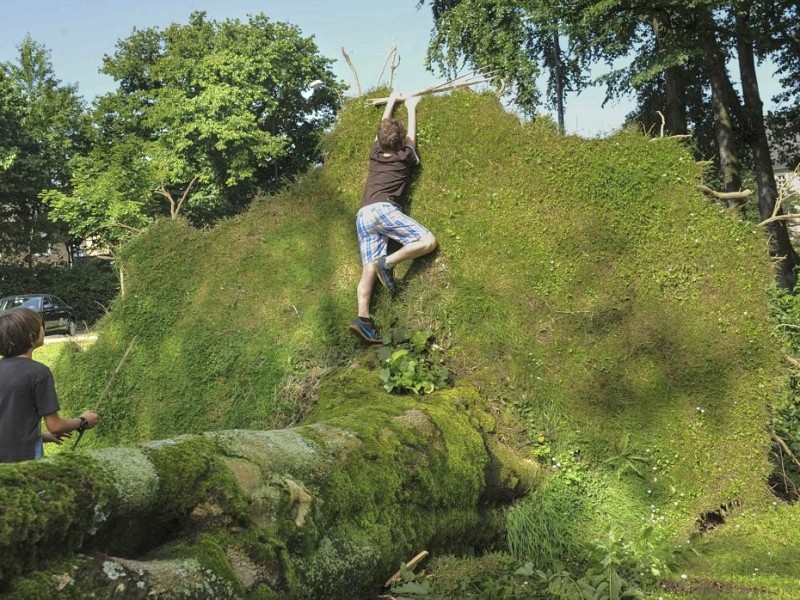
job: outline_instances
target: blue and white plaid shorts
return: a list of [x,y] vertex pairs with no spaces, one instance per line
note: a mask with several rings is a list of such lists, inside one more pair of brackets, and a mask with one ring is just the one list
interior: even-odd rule
[[386,255],[388,238],[392,238],[403,245],[416,241],[430,233],[428,229],[407,215],[401,212],[392,202],[381,202],[367,205],[359,210],[356,217],[356,225],[358,233],[361,258],[363,266],[368,264],[380,257]]

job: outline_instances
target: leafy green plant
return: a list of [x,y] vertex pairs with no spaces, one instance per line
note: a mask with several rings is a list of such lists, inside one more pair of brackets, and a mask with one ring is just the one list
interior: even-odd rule
[[610,466],[615,469],[618,478],[629,472],[635,474],[641,478],[645,476],[642,469],[648,462],[647,458],[636,453],[636,450],[630,445],[630,433],[625,433],[618,444],[615,445],[615,453],[604,460],[603,464]]
[[[800,378],[795,372],[788,377],[785,394],[772,407],[769,423],[773,436],[771,458],[774,468],[769,481],[775,492],[783,497],[795,500],[800,497],[800,470],[793,459],[800,455]],[[800,355],[800,298],[774,287],[770,299],[770,307],[776,333],[782,343],[787,347],[787,351],[796,358]]]
[[385,389],[389,392],[405,393],[410,392],[417,395],[430,393],[449,384],[450,374],[443,362],[441,347],[434,343],[434,335],[430,332],[415,331],[410,333],[400,329],[395,329],[387,336],[386,345],[378,351],[378,357],[382,364],[379,373]]

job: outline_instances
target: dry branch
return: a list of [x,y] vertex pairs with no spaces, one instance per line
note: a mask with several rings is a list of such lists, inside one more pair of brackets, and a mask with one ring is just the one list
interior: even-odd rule
[[[454,90],[454,89],[487,83],[492,81],[491,74],[473,74],[461,76],[434,86],[427,87],[404,95],[405,96],[399,100],[402,101],[404,97],[420,96]],[[389,99],[388,97],[369,100],[369,104],[376,106],[383,105],[387,103]]]
[[661,119],[660,134],[659,136],[650,140],[650,142],[662,139],[685,139],[693,137],[691,134],[677,134],[669,136],[664,136],[665,121],[665,117],[661,111],[656,111],[660,118]]
[[401,59],[398,53],[397,41],[393,41],[392,49],[390,51],[384,64],[378,79],[377,85],[379,86],[388,64],[390,67],[390,74],[388,86],[392,90],[394,73],[400,63]]
[[361,91],[360,82],[358,77],[357,72],[351,60],[343,46],[341,51],[352,73],[355,80],[356,90],[356,95],[359,96],[361,95]]
[[707,195],[718,199],[725,200],[731,199],[738,200],[742,200],[750,197],[754,192],[748,189],[736,192],[720,192],[708,187],[704,185],[698,185],[697,189],[701,192]]
[[196,175],[190,182],[184,192],[181,198],[178,202],[173,218],[177,217],[178,214],[183,204],[186,200],[190,191],[199,179],[199,175]]
[[132,231],[136,233],[141,233],[142,230],[133,227],[122,223],[116,223],[116,222],[111,224],[112,227],[117,227],[125,229]]
[[497,92],[496,94],[498,98],[502,97],[504,95],[506,88],[506,80],[507,79],[503,78],[501,80],[501,84],[500,88]]
[[[423,550],[405,564],[405,568],[410,571],[413,571],[419,564],[423,560],[429,555],[428,551]],[[401,579],[403,571],[399,570],[384,583],[384,588],[388,588]]]
[[781,215],[778,215],[779,212],[785,199],[784,188],[782,185],[778,192],[778,198],[775,204],[771,217],[759,223],[762,226],[778,221],[785,221],[797,219],[800,219],[800,213],[793,213]]
[[771,436],[774,441],[778,443],[781,448],[798,468],[800,468],[800,461],[791,450],[783,439],[779,436],[773,431],[771,431]]

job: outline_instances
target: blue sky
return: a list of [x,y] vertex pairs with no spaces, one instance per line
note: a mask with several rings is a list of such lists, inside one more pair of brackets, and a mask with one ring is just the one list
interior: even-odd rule
[[[294,23],[307,36],[313,35],[321,53],[336,60],[333,72],[346,83],[354,85],[353,77],[341,54],[343,46],[356,66],[363,90],[375,86],[393,42],[397,42],[402,61],[395,73],[395,89],[408,92],[441,82],[443,78],[427,72],[424,67],[424,59],[432,26],[430,7],[416,8],[416,0],[396,0],[389,2],[370,0],[296,0],[290,1],[244,0],[3,0],[0,6],[0,62],[16,60],[18,46],[26,33],[48,48],[57,77],[67,83],[77,83],[81,94],[89,100],[114,88],[114,80],[98,73],[103,55],[113,53],[116,41],[128,37],[133,28],[164,27],[173,22],[186,23],[190,12],[204,9],[212,19],[238,18],[245,20],[247,15],[262,12],[273,20]],[[567,99],[566,124],[568,132],[591,136],[608,133],[619,126],[632,106],[631,101],[601,108],[602,90],[590,90]],[[766,104],[775,90],[767,69],[762,69],[762,95]]]

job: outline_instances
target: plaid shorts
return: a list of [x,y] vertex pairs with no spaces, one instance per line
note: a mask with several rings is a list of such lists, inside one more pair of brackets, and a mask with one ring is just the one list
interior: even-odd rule
[[387,254],[387,243],[389,236],[403,245],[416,241],[430,233],[428,229],[407,215],[401,212],[392,202],[381,202],[367,205],[359,210],[356,217],[356,225],[358,233],[361,258],[363,266]]

